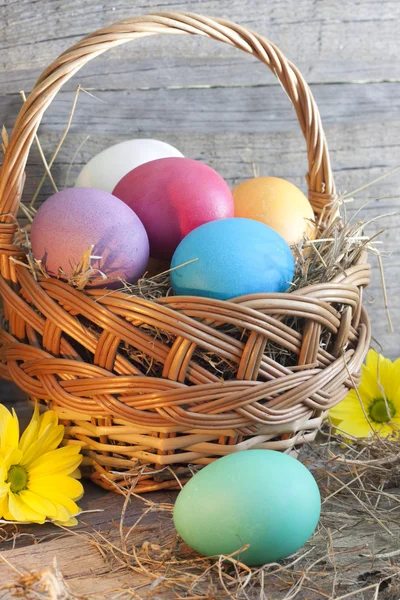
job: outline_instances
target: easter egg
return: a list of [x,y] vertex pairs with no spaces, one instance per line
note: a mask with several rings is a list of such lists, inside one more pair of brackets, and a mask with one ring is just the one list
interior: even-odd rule
[[247,294],[262,292],[283,292],[287,290],[294,274],[294,260],[289,246],[278,233],[263,223],[249,219],[234,218],[210,222],[195,229],[184,238],[174,253],[171,265],[171,283],[175,294],[203,296],[225,300]]
[[187,158],[165,158],[143,164],[130,172],[121,180],[112,193],[128,204],[143,222],[149,237],[151,256],[160,259],[170,259],[180,241],[191,231],[204,223],[218,219],[233,217],[234,213],[232,194],[227,184],[219,174],[206,164]]
[[110,147],[104,150],[92,158],[82,169],[75,183],[75,187],[89,187],[111,192],[119,181],[123,177],[131,170],[144,163],[161,158],[170,157],[182,157],[183,155],[176,148],[162,141],[150,139],[135,139],[121,142]]
[[249,548],[234,557],[252,567],[280,560],[300,549],[313,533],[319,520],[321,503],[319,490],[315,479],[305,466],[289,455],[270,450],[247,450],[225,456],[208,465],[192,477],[178,495],[174,509],[173,518],[176,529],[184,541],[198,552],[206,556],[229,555],[249,544]]
[[32,223],[31,236],[32,251],[35,258],[41,261],[49,275],[58,276],[60,268],[66,276],[70,276],[90,246],[94,246],[91,253],[96,258],[91,261],[91,268],[100,270],[108,279],[103,279],[99,272],[90,285],[107,285],[111,287],[121,286],[120,278],[131,283],[135,282],[145,271],[149,256],[149,246],[147,234],[142,223],[132,210],[117,198],[105,191],[89,188],[68,188],[53,195],[41,205]]
[[304,235],[311,239],[315,238],[315,227],[313,223],[315,217],[310,203],[301,190],[286,180],[274,177],[257,177],[243,182],[233,189],[233,193],[235,209],[235,216],[253,219],[262,222],[276,230],[290,245],[295,244],[302,240]]

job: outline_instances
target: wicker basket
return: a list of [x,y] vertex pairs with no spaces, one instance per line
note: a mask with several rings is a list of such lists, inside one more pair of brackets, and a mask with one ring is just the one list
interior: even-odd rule
[[[58,91],[85,63],[111,48],[132,40],[161,33],[200,34],[225,42],[257,57],[273,71],[293,103],[307,144],[309,171],[306,177],[310,201],[317,217],[336,197],[327,146],[318,111],[309,88],[298,70],[273,44],[261,36],[231,22],[185,13],[166,13],[128,19],[91,34],[65,52],[43,72],[17,118],[1,169],[0,190],[0,288],[7,327],[0,332],[1,377],[13,380],[26,394],[55,408],[66,425],[66,443],[82,443],[85,469],[95,482],[109,489],[127,485],[138,475],[137,492],[177,487],[176,474],[182,482],[190,475],[191,465],[204,465],[225,454],[249,448],[269,448],[289,452],[314,438],[326,411],[342,400],[354,383],[370,342],[370,325],[362,303],[362,291],[369,281],[369,268],[365,256],[331,282],[306,287],[292,293],[251,295],[227,302],[197,297],[166,297],[154,302],[120,292],[104,294],[102,290],[80,291],[57,278],[35,278],[30,271],[10,258],[25,259],[20,246],[16,221],[28,153],[43,114]],[[199,347],[237,365],[235,379],[222,381],[214,369],[196,358]],[[146,376],[122,349],[122,345],[138,350],[160,365],[160,377]],[[277,363],[265,348],[270,341],[295,354],[297,364],[289,368]],[[167,331],[169,342],[152,337],[146,325]],[[241,339],[229,333],[226,323],[245,332]],[[320,343],[322,332],[329,331],[331,341],[327,349]],[[290,327],[286,316],[298,317],[302,329]]]

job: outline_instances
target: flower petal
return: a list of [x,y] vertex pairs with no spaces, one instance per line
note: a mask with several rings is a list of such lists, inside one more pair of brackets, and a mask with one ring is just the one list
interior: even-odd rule
[[28,488],[47,498],[50,491],[54,490],[74,500],[78,500],[82,497],[84,490],[81,482],[69,476],[61,475],[37,476],[31,477]]
[[[79,513],[80,509],[74,501],[70,498],[57,490],[51,489],[46,489],[46,498],[52,502],[57,510],[57,517],[54,518],[54,520],[63,523],[68,521],[71,516]],[[40,490],[43,488],[39,487],[38,489]]]
[[58,416],[56,412],[52,410],[48,410],[43,413],[40,417],[39,438],[50,424],[52,427],[56,427],[58,424]]
[[45,516],[44,516],[30,508],[21,498],[18,494],[10,492],[8,497],[9,503],[9,512],[11,516],[12,520],[20,522],[30,522],[43,523],[45,520]]
[[70,476],[76,479],[80,479],[82,478],[82,474],[79,468],[76,468],[72,473],[71,471]]
[[58,448],[64,436],[64,425],[53,425],[50,430],[46,438],[46,442],[43,448],[43,453],[47,453]]
[[50,475],[54,474],[61,475],[68,475],[74,471],[80,464],[83,457],[79,453],[81,449],[79,445],[69,445],[52,451],[45,454],[36,459],[30,466],[29,471],[30,476]]
[[58,418],[55,411],[48,411],[41,415],[39,413],[38,405],[36,404],[34,413],[30,423],[21,438],[20,447],[24,453],[24,457],[21,464],[28,466],[41,455],[56,449],[61,442],[64,434],[64,425],[58,425]]
[[62,425],[53,426],[50,423],[37,440],[32,443],[25,453],[21,463],[28,468],[35,461],[39,458],[56,449],[62,440],[64,432],[64,428]]
[[[400,416],[400,358],[395,361],[392,372],[393,384],[392,398],[390,398],[394,404],[397,412]],[[395,366],[395,362],[397,365]]]
[[384,358],[382,355],[378,354],[375,350],[371,348],[368,352],[365,361],[365,365],[367,369],[373,371],[371,372],[376,373],[377,369],[378,362],[379,360]]
[[393,365],[395,369],[400,371],[400,357],[396,359],[393,363]]
[[366,364],[363,368],[363,379],[365,374],[365,381],[370,385],[374,398],[385,397],[388,399],[393,401],[393,397],[397,392],[400,386],[400,363],[393,363],[390,359],[386,358],[372,350],[369,350],[367,357]]
[[357,389],[359,395],[363,403],[364,407],[368,407],[371,403],[375,399],[382,396],[376,377],[372,375],[369,371],[363,371],[361,379],[360,384]]
[[6,479],[9,468],[13,465],[20,464],[22,457],[22,452],[17,448],[12,448],[14,449],[9,449],[4,452],[2,458],[2,464],[1,466],[4,473],[4,479]]
[[7,504],[5,508],[4,509],[4,519],[8,521],[13,521],[15,520],[13,516],[11,514],[8,507],[8,496],[7,498]]
[[369,403],[373,400],[377,398],[382,397],[382,392],[380,386],[379,388],[378,372],[377,370],[373,371],[369,369],[364,365],[362,367],[362,372],[361,381],[358,390],[361,396]]
[[52,519],[57,517],[58,512],[55,506],[51,501],[44,497],[30,490],[31,489],[27,489],[20,492],[19,495],[22,501],[30,508],[41,515],[48,518],[52,518]]
[[391,426],[391,424],[384,424],[380,427],[377,426],[377,434],[381,437],[392,437],[396,436],[396,427]]
[[400,413],[398,412],[396,417],[392,418],[392,419],[389,425],[390,425],[393,430],[394,434],[398,436],[400,432]]
[[0,486],[0,502],[2,502],[7,495],[8,495],[10,487],[10,483],[1,483]]
[[14,410],[13,408],[12,414],[4,405],[0,404],[0,447],[18,448],[19,434],[19,422]]
[[400,385],[400,370],[397,374],[393,364],[390,360],[385,358],[384,360],[380,361],[377,374],[378,383],[381,392],[381,396],[385,396],[387,399],[392,400],[396,393]]
[[54,522],[58,525],[61,525],[65,527],[73,527],[77,525],[78,525],[78,521],[75,517],[71,517],[67,520],[69,521],[62,522],[56,521]]
[[29,447],[37,440],[40,420],[39,410],[37,402],[35,405],[34,411],[30,422],[23,433],[19,442],[19,447],[22,452],[26,452]]
[[361,404],[359,399],[355,390],[350,390],[350,391],[343,401],[334,407],[329,411],[329,417],[331,420],[340,421],[351,417],[355,417],[364,416]]
[[0,501],[0,519],[4,519],[7,517],[5,516],[8,511],[8,495],[7,495],[1,500]]
[[344,433],[357,438],[363,438],[372,436],[376,432],[371,427],[366,419],[362,416],[356,417],[351,417],[341,421],[337,426],[340,433]]
[[36,459],[40,458],[40,456],[44,454],[43,449],[46,443],[47,436],[50,432],[50,427],[47,433],[41,437],[36,439],[25,451],[24,455],[21,461],[21,464],[28,468]]

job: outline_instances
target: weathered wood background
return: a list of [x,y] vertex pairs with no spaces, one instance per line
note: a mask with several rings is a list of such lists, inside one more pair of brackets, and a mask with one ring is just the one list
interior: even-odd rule
[[[338,188],[349,193],[400,165],[400,53],[398,35],[400,20],[400,2],[393,0],[215,0],[149,1],[47,0],[3,0],[0,4],[0,121],[10,133],[21,103],[20,89],[28,93],[40,72],[60,53],[89,32],[120,19],[153,11],[184,10],[226,17],[255,29],[273,40],[304,73],[319,105],[330,149]],[[81,167],[97,152],[118,141],[136,137],[154,137],[170,142],[187,156],[205,161],[219,171],[231,185],[253,175],[254,164],[260,173],[284,177],[303,187],[306,168],[305,148],[295,114],[279,84],[265,66],[241,52],[219,43],[198,37],[157,36],[126,45],[108,53],[86,66],[59,95],[46,114],[39,134],[46,156],[50,158],[66,125],[77,83],[97,97],[81,93],[71,129],[52,170],[56,181],[62,186],[74,153],[86,137],[90,136],[76,156],[68,180],[71,185]],[[373,280],[366,296],[375,338],[385,354],[393,358],[400,354],[400,216],[394,215],[374,222],[367,228],[372,234],[384,228],[382,251],[391,255],[384,258],[387,291],[395,333],[389,333],[382,295],[379,271],[374,260]],[[356,195],[348,209],[351,214],[364,205],[362,216],[367,219],[399,211],[400,176],[398,172]],[[29,161],[24,198],[30,200],[43,172],[43,167],[37,149],[33,148]],[[16,400],[20,395],[11,385],[2,384],[1,399]],[[90,492],[84,506],[98,506],[104,497]],[[90,572],[81,578],[85,590],[91,587]],[[39,199],[44,199],[52,190],[47,183]],[[17,557],[22,565],[26,559],[22,549]],[[102,568],[100,562],[91,574],[100,574]],[[54,552],[47,542],[47,559]],[[69,539],[70,553],[77,549]],[[75,558],[75,565],[84,557]]]

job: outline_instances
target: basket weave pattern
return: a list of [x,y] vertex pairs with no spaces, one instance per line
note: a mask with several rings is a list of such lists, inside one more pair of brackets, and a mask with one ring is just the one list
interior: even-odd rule
[[[160,33],[201,34],[233,45],[263,61],[279,79],[294,105],[307,145],[309,198],[318,219],[335,198],[335,187],[319,113],[310,90],[296,67],[269,41],[255,33],[227,21],[183,13],[164,13],[126,20],[89,35],[67,51],[43,72],[20,112],[8,146],[0,176],[0,288],[7,325],[0,333],[0,376],[13,380],[32,398],[43,400],[57,410],[66,424],[66,442],[83,444],[86,468],[98,484],[114,489],[146,464],[136,491],[146,491],[177,486],[171,466],[184,482],[191,464],[203,465],[226,453],[249,448],[270,448],[288,451],[314,438],[326,410],[341,401],[355,382],[370,341],[370,324],[362,303],[362,291],[369,281],[369,266],[364,257],[330,282],[312,285],[290,293],[247,295],[229,302],[196,297],[167,297],[152,301],[124,293],[99,290],[81,291],[55,278],[35,278],[28,269],[9,258],[23,259],[16,223],[27,157],[42,115],[60,88],[88,61],[111,48],[131,40]],[[267,351],[270,343],[294,355],[296,364],[284,367]],[[139,353],[159,368],[159,377],[149,376],[134,357]],[[234,378],[224,381],[218,371],[218,359],[233,365]],[[211,354],[210,364],[199,359],[198,348]],[[289,325],[288,316],[296,318],[296,327]]]

